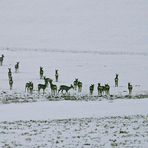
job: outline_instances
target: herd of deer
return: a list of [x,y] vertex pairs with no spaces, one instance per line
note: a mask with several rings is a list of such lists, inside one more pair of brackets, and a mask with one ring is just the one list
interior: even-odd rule
[[[8,77],[10,89],[11,91],[13,84],[13,79],[12,75],[11,68],[8,68]],[[18,61],[15,65],[15,73],[17,73],[19,69],[19,63]],[[0,65],[2,66],[3,65],[4,55],[2,54],[0,58]]]
[[[78,80],[78,78],[75,79],[73,83],[69,86],[65,85],[61,85],[59,88],[59,90],[57,89],[57,85],[53,84],[53,80],[44,76],[44,72],[43,67],[40,67],[40,72],[39,70],[40,75],[40,79],[42,79],[44,80],[44,84],[38,84],[38,91],[40,94],[40,90],[43,90],[43,94],[44,94],[46,89],[48,86],[48,84],[50,84],[51,92],[52,95],[56,95],[56,94],[61,92],[63,95],[64,91],[66,94],[71,89],[77,90],[78,92],[82,92],[82,82]],[[110,90],[110,86],[107,84],[106,83],[103,87],[99,82],[97,88],[98,92],[98,96],[107,95],[109,95]],[[30,81],[26,83],[25,87],[25,91],[26,91],[32,94],[34,89],[34,86],[32,81]],[[8,68],[8,77],[10,89],[11,91],[13,84],[13,80],[12,75],[11,68]],[[91,84],[90,88],[89,86],[90,95],[93,95],[94,89],[94,84]],[[56,68],[55,73],[55,81],[58,82],[59,76],[58,70]],[[128,83],[128,87],[129,95],[131,95],[133,87],[130,83]],[[118,74],[116,74],[116,76],[114,80],[115,82],[115,87],[118,87],[118,80],[119,82]],[[19,71],[19,62],[17,62],[15,66],[15,73],[18,73]],[[3,64],[4,56],[2,53],[2,56],[0,58],[0,63],[1,67]]]
[[[40,94],[40,90],[43,90],[43,95],[45,91],[45,90],[48,86],[48,84],[50,84],[51,92],[52,95],[55,95],[60,92],[63,94],[64,92],[68,93],[69,90],[72,89],[79,91],[77,92],[82,92],[82,86],[83,86],[81,81],[79,81],[77,77],[73,82],[74,83],[69,86],[65,85],[61,85],[59,88],[59,90],[57,89],[57,85],[53,84],[53,80],[44,76],[44,74],[43,67],[40,67],[40,79],[43,79],[44,80],[44,84],[38,84],[38,91]],[[109,84],[105,84],[103,87],[99,82],[97,88],[98,92],[98,96],[107,95],[111,94],[108,92],[110,92],[110,88]],[[33,84],[30,80],[30,82],[26,83],[25,90],[29,91],[28,92],[32,93],[33,89]],[[94,84],[91,84],[90,88],[89,86],[90,95],[93,95],[94,89]],[[118,76],[120,75],[116,74],[116,76],[114,80],[115,80],[115,87],[118,87],[118,83],[119,79]],[[133,87],[132,86],[129,82],[128,85],[129,95],[131,95]],[[58,70],[55,70],[55,78],[56,82],[58,82],[59,74],[58,75]]]

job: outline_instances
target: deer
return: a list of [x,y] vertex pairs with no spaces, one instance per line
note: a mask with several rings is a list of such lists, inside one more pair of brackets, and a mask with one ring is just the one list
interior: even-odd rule
[[10,90],[12,90],[13,82],[12,76],[11,78],[10,76],[9,82]]
[[26,89],[28,93],[30,85],[31,82],[27,82],[25,85],[25,91],[26,93]]
[[78,78],[75,78],[74,82],[73,83],[75,91],[76,89],[77,91],[78,83]]
[[0,65],[2,66],[4,58],[4,57],[3,53],[0,58]]
[[90,94],[91,95],[92,95],[94,90],[94,84],[91,84],[90,88],[89,86]]
[[108,95],[109,95],[110,87],[108,84],[106,84],[103,86],[102,87],[100,83],[98,83],[98,87],[97,88],[98,92],[98,96],[102,96],[103,94]]
[[15,65],[15,73],[17,73],[19,69],[19,63],[18,61]]
[[57,85],[56,85],[52,83],[54,81],[52,80],[49,81],[51,89],[51,94],[55,95],[57,92]]
[[55,72],[55,79],[57,83],[58,81],[58,76],[59,78],[58,69],[56,69]]
[[34,86],[32,82],[30,84],[30,93],[32,94]]
[[108,84],[105,84],[105,91],[106,95],[109,95],[110,87]]
[[43,77],[44,71],[43,72],[43,67],[40,67],[40,79],[44,78]]
[[63,94],[63,91],[66,91],[67,94],[70,89],[74,89],[74,86],[71,84],[70,86],[62,85],[60,87],[58,91],[59,94],[60,90]]
[[48,78],[44,76],[44,77],[45,84],[46,82],[48,87],[48,83],[53,79]]
[[27,92],[30,92],[32,95],[32,92],[34,87],[32,82],[30,80],[27,84],[26,82],[25,89],[25,93],[27,89]]
[[100,83],[98,83],[98,87],[97,88],[98,92],[98,96],[102,96],[103,90],[103,85],[102,87]]
[[120,75],[116,74],[116,76],[114,80],[115,80],[115,87],[118,87],[118,79],[119,81],[118,76]]
[[8,68],[8,78],[10,79],[12,76],[11,68]]
[[133,87],[129,82],[128,85],[129,95],[131,95]]
[[45,82],[45,84],[38,84],[38,92],[40,93],[41,88],[43,90],[43,94],[44,94],[46,87],[47,89],[48,82]]
[[82,82],[80,81],[78,81],[78,92],[81,92],[82,90]]

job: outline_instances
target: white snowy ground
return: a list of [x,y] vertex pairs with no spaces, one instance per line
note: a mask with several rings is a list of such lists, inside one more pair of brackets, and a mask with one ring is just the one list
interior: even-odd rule
[[44,102],[28,103],[18,104],[0,105],[0,121],[8,121],[27,120],[45,120],[50,119],[50,120],[54,119],[81,118],[94,117],[98,118],[103,117],[114,116],[139,115],[147,115],[148,111],[148,99],[136,100],[131,99],[131,100],[101,101],[90,101],[86,102],[80,101],[58,101],[50,102],[48,101]]
[[[72,84],[75,78],[77,78],[83,82],[83,88],[82,95],[89,95],[89,86],[94,83],[95,85],[94,95],[97,95],[97,84],[100,83],[103,85],[107,83],[110,85],[110,94],[115,95],[128,95],[127,84],[129,81],[133,86],[133,95],[140,94],[148,94],[148,82],[147,78],[148,72],[148,53],[142,54],[130,54],[130,52],[124,53],[117,53],[113,54],[109,52],[102,53],[87,53],[83,52],[77,53],[70,52],[65,51],[61,52],[46,50],[37,50],[17,49],[13,48],[8,50],[1,48],[1,54],[5,54],[4,62],[2,67],[0,67],[0,89],[4,91],[9,91],[8,76],[8,68],[12,68],[14,82],[12,94],[15,91],[24,93],[25,89],[25,84],[29,81],[33,81],[36,91],[37,89],[37,84],[45,82],[40,80],[39,73],[39,67],[42,66],[44,70],[44,76],[48,77],[55,80],[54,73],[55,75],[55,69],[59,69],[59,82],[57,83],[53,82],[59,87],[59,85],[64,84],[68,85]],[[114,87],[114,79],[117,72],[119,75],[119,87],[117,88]],[[18,60],[20,62],[20,66],[19,73],[14,73],[14,66]],[[50,93],[50,88],[45,92]],[[73,91],[70,93],[74,94],[77,93]]]
[[[0,147],[91,147],[147,147],[148,143],[147,139],[148,135],[147,129],[148,123],[147,111],[148,97],[148,57],[148,46],[147,42],[148,30],[148,0],[91,0],[31,0],[0,0],[0,55],[5,54],[4,64],[0,69],[0,88],[1,92],[0,97]],[[38,83],[44,83],[39,78],[39,66],[43,66],[46,76],[54,79],[54,73],[55,69],[59,69],[60,77],[57,85],[65,84],[70,85],[75,78],[79,78],[83,83],[83,92],[80,94],[74,91],[70,91],[71,95],[78,97],[83,96],[89,96],[87,100],[98,100],[93,102],[73,101],[64,101],[63,98],[47,98],[50,94],[50,88],[46,92],[45,97],[36,92]],[[95,90],[94,95],[97,95],[96,86],[98,82],[110,84],[111,88],[110,94],[117,97],[110,98],[113,100],[108,100],[105,98],[98,98],[90,97],[88,88],[93,82],[95,85]],[[25,83],[32,80],[35,85],[35,90],[32,97],[24,92]],[[8,78],[8,66],[13,69],[14,86],[12,91],[9,91]],[[135,100],[124,97],[128,94],[127,87],[127,82],[131,82],[134,86],[132,96]],[[119,75],[119,88],[114,88],[114,77],[117,72]],[[14,64],[20,60],[20,73],[14,74]],[[39,101],[35,103],[15,104],[18,102],[33,102]],[[53,102],[48,100],[60,100]],[[11,103],[6,105],[5,103]]]
[[[113,54],[109,52],[105,53],[86,53],[84,52],[76,53],[64,51],[62,52],[46,50],[28,50],[11,48],[9,49],[1,49],[1,54],[3,53],[5,57],[3,65],[0,69],[0,83],[1,93],[0,97],[1,101],[0,108],[0,139],[1,147],[73,147],[111,147],[115,146],[120,147],[147,147],[148,142],[146,137],[148,136],[147,128],[148,122],[148,97],[146,97],[148,95],[148,82],[147,80],[148,70],[147,54],[132,54],[128,52],[120,54],[116,52]],[[55,69],[59,69],[59,82],[54,82],[59,88],[59,85],[64,84],[70,85],[76,77],[82,81],[84,86],[82,93],[78,93],[72,90],[70,94],[79,98],[84,96],[90,98],[86,101],[66,101],[62,98],[48,98],[50,95],[50,88],[47,89],[45,96],[37,93],[37,83],[44,83],[44,81],[39,79],[39,66],[43,66],[46,76],[55,79],[54,76]],[[109,83],[111,87],[110,94],[114,95],[121,99],[99,98],[94,101],[88,101],[97,96],[97,91],[96,87],[98,82],[101,82],[102,84]],[[35,90],[32,96],[24,92],[25,83],[32,80],[35,86]],[[8,79],[8,67],[11,67],[13,71],[14,85],[12,92],[9,90]],[[128,93],[127,88],[127,82],[133,83],[133,92],[131,98],[125,97]],[[114,88],[114,81],[115,73],[119,73],[119,88]],[[89,87],[93,82],[95,85],[95,89],[94,96],[89,96]],[[19,73],[14,73],[14,65],[16,61],[20,61],[20,68]],[[131,99],[137,95],[144,95],[144,98]],[[23,102],[24,99],[31,103],[16,103],[19,102]],[[49,101],[54,99],[59,101]],[[13,98],[15,103],[12,103]]]
[[118,147],[147,148],[148,138],[147,140],[148,134],[147,128],[148,124],[148,116],[142,116],[135,116],[116,117],[98,118],[85,118],[77,119],[79,118],[60,120],[33,120],[27,121],[21,120],[14,122],[1,122],[0,126],[1,130],[0,135],[0,146],[5,148],[6,147],[41,147],[39,148],[46,147],[55,147],[62,148],[60,147],[72,148],[76,148],[76,147],[80,148],[84,147],[89,148],[96,148],[100,147],[101,148]]
[[79,102],[81,101],[63,101],[27,103],[17,104],[0,105],[0,147],[42,147],[60,147],[58,148],[64,147],[68,148],[83,147],[95,148],[100,147],[104,148],[107,147],[133,147],[135,148],[142,147],[146,148],[148,144],[148,128],[148,99],[136,100],[131,99],[129,100],[98,101]]

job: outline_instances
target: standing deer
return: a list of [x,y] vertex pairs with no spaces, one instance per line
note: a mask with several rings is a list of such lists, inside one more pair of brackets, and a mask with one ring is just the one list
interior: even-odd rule
[[105,91],[106,95],[109,95],[110,90],[110,86],[107,84],[105,84]]
[[0,58],[0,65],[2,66],[4,58],[4,57],[3,53],[2,56]]
[[43,77],[44,71],[43,72],[43,67],[40,67],[40,79],[44,78]]
[[120,75],[116,74],[116,76],[114,80],[115,80],[115,87],[118,87],[118,79],[119,81],[118,76]]
[[25,93],[27,89],[27,92],[29,92],[30,83],[32,82],[27,82],[25,86]]
[[11,68],[8,68],[8,78],[10,79],[12,76]]
[[51,82],[53,81],[51,80],[49,81],[51,89],[51,94],[55,95],[57,92],[57,86]]
[[45,81],[45,84],[38,84],[38,92],[40,93],[41,88],[43,90],[43,94],[44,94],[46,87],[47,89],[48,82]]
[[30,84],[30,93],[32,94],[34,86],[32,82]]
[[67,94],[68,92],[71,88],[74,89],[73,85],[71,83],[71,86],[61,85],[58,91],[59,94],[60,90],[63,94],[63,91],[66,91]]
[[75,78],[74,83],[73,81],[74,87],[74,89],[77,90],[78,84],[78,78]]
[[82,82],[80,81],[78,81],[78,92],[81,92],[82,90]]
[[133,87],[129,82],[128,85],[129,95],[131,95]]
[[90,94],[91,95],[92,95],[94,90],[94,84],[91,84],[90,88],[89,86]]
[[58,82],[59,74],[58,75],[58,70],[56,68],[55,72],[55,76],[56,82]]
[[10,90],[12,90],[13,82],[12,76],[11,78],[10,76],[9,81]]
[[102,87],[100,83],[98,83],[98,87],[97,88],[98,92],[98,96],[102,96],[103,90],[103,85]]
[[19,63],[18,61],[15,65],[15,73],[17,73],[19,69]]
[[44,76],[44,80],[46,84],[47,82],[47,87],[49,83],[52,79],[48,78]]
[[27,89],[27,92],[30,92],[32,95],[33,89],[34,87],[32,82],[30,80],[27,84],[26,82],[25,89],[25,93]]

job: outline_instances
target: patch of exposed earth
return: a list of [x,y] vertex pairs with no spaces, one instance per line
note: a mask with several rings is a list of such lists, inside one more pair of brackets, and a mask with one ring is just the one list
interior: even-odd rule
[[64,147],[68,148],[85,147],[98,148],[98,147],[102,148],[107,147],[131,147],[136,148],[143,147],[147,147],[148,143],[148,116],[137,115],[135,116],[115,117],[93,118],[72,119],[56,120],[50,120],[38,121],[32,120],[28,121],[0,122],[0,147],[60,147],[58,148]]
[[33,92],[33,94],[23,92],[9,91],[1,91],[0,94],[0,103],[4,104],[15,103],[24,103],[29,102],[46,101],[59,101],[64,100],[87,101],[100,101],[107,100],[124,99],[143,99],[148,98],[148,94],[147,93],[143,94],[136,94],[131,96],[127,95],[106,95],[100,96],[94,95],[76,94],[67,94],[63,95],[63,94],[52,95],[49,93],[44,93],[46,94],[40,93],[40,94],[37,92]]

